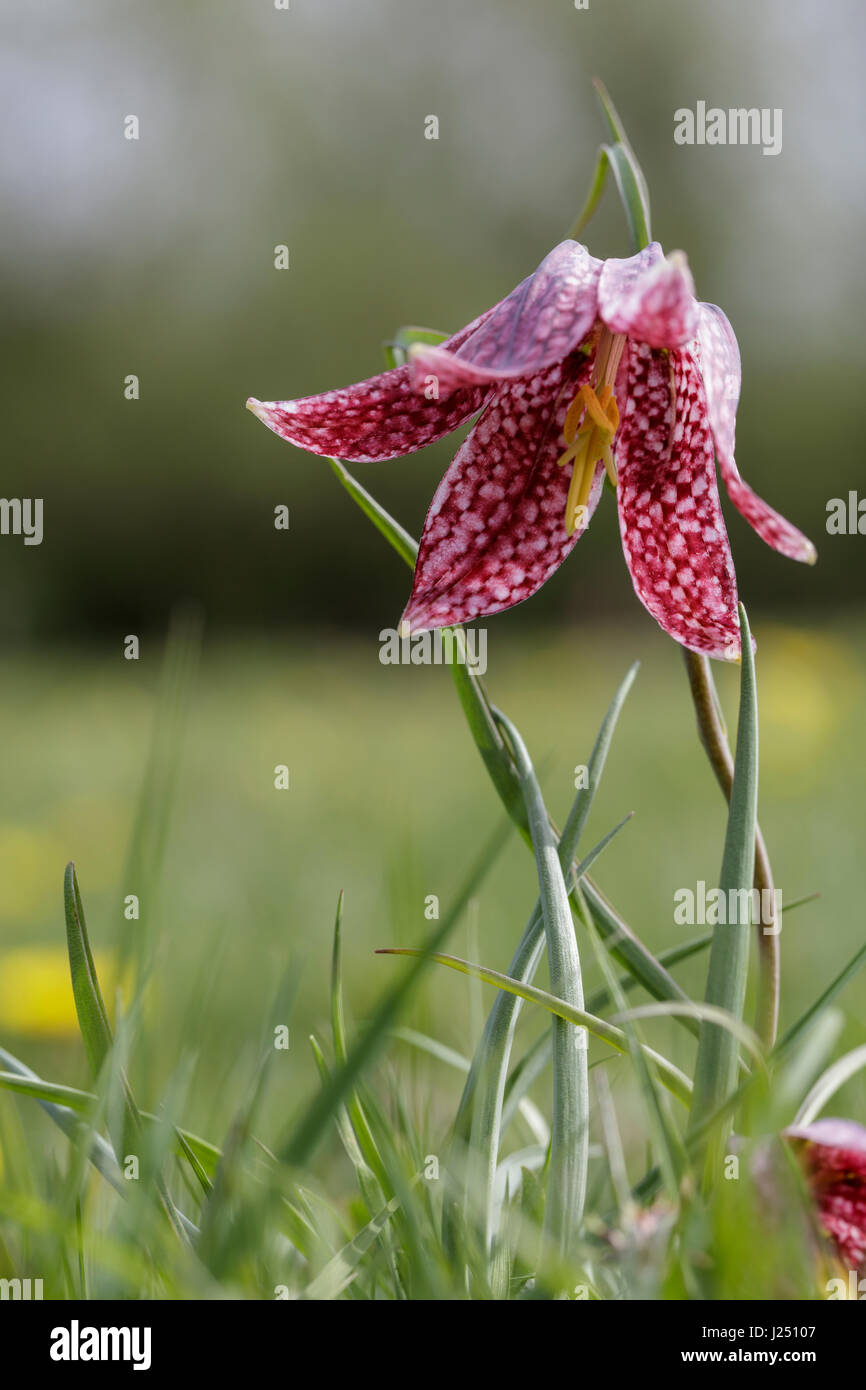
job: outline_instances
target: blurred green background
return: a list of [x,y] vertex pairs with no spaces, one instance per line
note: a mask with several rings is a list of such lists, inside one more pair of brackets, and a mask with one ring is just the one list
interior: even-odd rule
[[[858,486],[864,417],[861,248],[864,240],[862,8],[854,3],[592,0],[584,13],[563,0],[367,0],[292,0],[288,13],[260,3],[42,3],[2,19],[2,367],[5,495],[45,498],[45,543],[0,538],[4,774],[0,821],[0,940],[8,955],[0,999],[1,1036],[47,1072],[81,1076],[80,1051],[27,1016],[11,952],[60,946],[62,865],[75,857],[96,943],[107,950],[121,927],[125,859],[153,725],[164,635],[177,605],[192,601],[204,619],[203,661],[191,698],[161,888],[148,907],[160,940],[153,1040],[161,1080],[186,1048],[200,1049],[204,1071],[188,1121],[209,1133],[232,1101],[231,1070],[256,1038],[275,976],[291,953],[307,958],[286,1105],[312,1081],[302,1037],[324,1013],[330,926],[337,890],[345,887],[349,993],[359,1017],[400,964],[370,957],[372,946],[421,936],[425,894],[451,894],[499,814],[443,671],[380,666],[377,634],[399,618],[410,576],[340,490],[327,465],[281,443],[243,410],[244,401],[310,394],[381,370],[381,342],[406,322],[453,330],[511,289],[567,231],[583,198],[603,131],[590,79],[604,77],[627,125],[652,190],[655,236],[688,252],[700,296],[723,305],[738,332],[745,369],[737,454],[745,478],[817,542],[814,571],[776,557],[727,509],[740,584],[758,639],[763,741],[762,818],[785,899],[824,892],[784,927],[786,1017],[804,1005],[861,941],[865,666],[863,539],[825,535],[826,501]],[[615,685],[634,656],[644,659],[588,835],[592,843],[630,808],[638,813],[599,866],[599,881],[653,948],[673,944],[672,891],[718,873],[724,808],[697,744],[680,655],[634,599],[610,504],[567,564],[530,605],[489,621],[490,691],[528,738],[559,817]],[[533,865],[516,841],[500,861],[457,945],[503,967],[535,898]],[[696,104],[783,108],[784,152],[675,146],[673,112]],[[454,443],[447,440],[408,460],[358,467],[357,474],[415,535]],[[448,976],[427,984],[416,1019],[466,1051],[480,1016],[463,984]],[[586,236],[595,255],[628,253],[623,219],[611,190]],[[44,995],[51,964],[17,957]],[[124,634],[142,636],[140,662],[121,660]],[[291,791],[273,790],[275,764],[291,766]],[[290,506],[290,532],[273,530],[273,507]],[[736,672],[719,674],[732,718]],[[290,270],[273,269],[278,243],[290,247]],[[124,400],[124,378],[140,377],[140,400]],[[424,140],[426,115],[439,116],[440,140]],[[140,140],[123,138],[126,115],[139,116]]]

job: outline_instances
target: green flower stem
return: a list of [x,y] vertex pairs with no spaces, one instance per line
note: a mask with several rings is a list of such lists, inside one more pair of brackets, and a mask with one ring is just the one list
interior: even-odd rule
[[[589,1092],[586,1030],[558,1017],[553,1020],[553,1113],[544,1232],[566,1258],[572,1249],[582,1219],[587,1183],[589,1126]],[[536,862],[549,965],[551,993],[577,1010],[584,1011],[584,997],[578,949],[557,838],[553,832],[529,754],[516,728],[498,711],[494,715],[509,744],[525,801]]]
[[[725,1010],[737,1020],[742,1019],[749,963],[749,932],[751,893],[754,880],[758,785],[758,713],[751,636],[743,605],[739,605],[742,649],[739,717],[736,754],[719,888],[730,903],[735,893],[736,909],[714,928],[705,997],[706,1004]],[[738,1039],[731,1031],[702,1020],[695,1069],[690,1129],[696,1129],[735,1091],[738,1065]],[[706,1150],[705,1181],[714,1181],[729,1125],[727,1121],[712,1131]]]
[[[781,959],[780,940],[775,919],[774,879],[767,849],[759,824],[756,828],[754,887],[762,892],[762,903],[771,904],[772,922],[757,924],[758,942],[758,992],[754,1030],[768,1048],[774,1046],[778,1027]],[[719,705],[709,661],[705,656],[686,650],[684,654],[700,739],[724,796],[730,802],[733,780],[734,762],[719,712]],[[771,926],[771,933],[765,933],[764,925]]]

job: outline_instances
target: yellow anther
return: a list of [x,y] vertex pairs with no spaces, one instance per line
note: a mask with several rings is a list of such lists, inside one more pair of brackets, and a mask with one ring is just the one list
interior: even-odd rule
[[591,478],[592,470],[587,467],[585,460],[581,459],[575,466],[572,474],[565,511],[565,523],[567,535],[573,535],[581,515],[578,510],[579,504],[578,500],[583,488],[584,475],[589,473]]
[[611,435],[615,430],[618,419],[618,411],[614,419],[613,410],[609,416],[606,412],[612,406],[616,410],[613,400],[611,387],[607,385],[603,388],[601,401],[590,386],[584,384],[580,389],[579,395],[583,398],[586,408],[587,415],[599,429]]
[[586,511],[598,463],[602,461],[612,483],[616,487],[617,477],[616,468],[610,445],[619,424],[619,413],[611,384],[606,382],[598,395],[590,384],[584,383],[569,406],[563,426],[563,437],[567,447],[557,461],[562,466],[573,465],[565,512],[566,532],[571,536],[581,522]]
[[616,488],[618,482],[618,478],[616,466],[610,446],[606,444],[603,450],[603,459],[607,474],[613,487]]
[[579,422],[584,411],[584,402],[582,393],[578,392],[568,408],[563,427],[563,437],[567,445],[573,444],[577,435]]

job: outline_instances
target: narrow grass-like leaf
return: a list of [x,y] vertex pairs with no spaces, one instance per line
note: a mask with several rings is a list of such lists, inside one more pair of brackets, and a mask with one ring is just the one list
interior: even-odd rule
[[[483,1112],[482,1125],[489,1151],[486,1161],[488,1171],[494,1171],[498,1160],[499,1120],[514,1033],[520,1008],[520,1001],[504,993],[497,997],[486,1024],[460,1104],[454,1126],[455,1136],[465,1141],[469,1136],[473,1105]],[[587,765],[587,786],[578,789],[561,836],[558,850],[561,866],[565,869],[573,860],[601,778],[617,721],[638,669],[635,663],[627,673],[616,692],[604,718]],[[540,900],[536,904],[508,970],[509,976],[530,982],[535,974],[544,944],[544,922]],[[520,789],[512,763],[490,715],[490,723],[501,747],[518,795]],[[487,1078],[484,1095],[475,1100],[478,1078],[482,1070]],[[477,704],[478,722],[485,725],[484,710]]]
[[408,326],[399,329],[391,340],[383,344],[386,364],[390,369],[405,365],[409,359],[409,349],[416,343],[433,346],[438,346],[449,338],[449,333],[422,327]]
[[[17,1090],[14,1081],[19,1078],[28,1084],[28,1090],[22,1093],[37,1099],[42,1108],[76,1147],[86,1137],[89,1126],[82,1121],[81,1112],[92,1111],[97,1104],[97,1096],[63,1087],[64,1104],[58,1104],[50,1098],[53,1083],[45,1083],[29,1068],[6,1050],[0,1048],[0,1060],[5,1068],[4,1077],[9,1077],[8,1089]],[[120,1172],[111,1146],[99,1134],[93,1134],[86,1155],[106,1180],[119,1191],[123,1190]],[[45,1096],[36,1094],[35,1088],[44,1085],[50,1088]]]
[[795,1125],[810,1125],[837,1091],[855,1075],[866,1067],[866,1044],[849,1052],[834,1062],[815,1083],[805,1098],[794,1120]]
[[[350,1120],[346,1106],[341,1104],[337,1108],[334,1118],[341,1142],[348,1158],[354,1170],[360,1191],[371,1218],[383,1203],[381,1189],[373,1171],[367,1163],[362,1152]],[[329,1071],[320,1045],[314,1035],[310,1035],[310,1041],[321,1080],[325,1084],[329,1078]]]
[[[469,1073],[471,1064],[469,1058],[435,1039],[410,1028],[395,1028],[392,1035],[465,1075]],[[549,1127],[535,1104],[522,1094],[515,1099],[514,1108],[518,1109],[537,1142],[547,1145],[550,1138]],[[551,1053],[551,1033],[548,1029],[538,1041],[546,1046],[546,1055],[529,1083],[549,1064]],[[506,1119],[503,1111],[503,1128]]]
[[[67,943],[73,994],[81,1034],[92,1076],[97,1081],[111,1065],[113,1038],[91,951],[82,902],[74,866],[71,862],[67,866],[64,879],[64,897]],[[118,1073],[118,1083],[122,1093],[125,1116],[122,1134],[119,1130],[111,1136],[119,1163],[128,1152],[137,1152],[141,1131],[141,1116],[124,1073],[121,1067]],[[160,1173],[154,1172],[153,1180],[159,1201],[169,1221],[180,1239],[187,1239],[186,1230]]]
[[[582,1010],[578,1010],[544,990],[486,967],[453,956],[437,953],[426,953],[426,959],[442,964],[460,973],[472,975],[484,982],[543,1008],[548,1012],[580,1027],[621,1053],[628,1051],[626,1035],[620,1028]],[[687,1107],[691,1098],[691,1083],[681,1070],[653,1049],[644,1045],[644,1052],[656,1070],[663,1085]],[[379,948],[378,954],[418,956],[423,953],[412,948]]]
[[159,885],[166,849],[186,725],[201,646],[202,618],[195,605],[181,604],[172,612],[162,666],[152,736],[121,881],[137,894],[140,915],[133,921],[122,918],[118,978],[132,975],[136,999],[140,996],[153,966],[154,932]]
[[412,569],[417,555],[417,544],[409,534],[351,475],[340,460],[334,458],[328,459],[336,476],[346,491],[372,523]]
[[673,1124],[663,1096],[659,1094],[655,1080],[648,1066],[644,1043],[637,1030],[630,1021],[625,1010],[625,996],[619,986],[606,950],[602,944],[578,884],[577,891],[578,911],[588,934],[608,990],[620,1013],[619,1021],[624,1024],[623,1031],[639,1088],[643,1098],[650,1126],[659,1155],[660,1165],[670,1200],[676,1203],[680,1179],[686,1164],[685,1151]]
[[64,900],[68,951],[74,1002],[91,1075],[97,1079],[112,1048],[112,1035],[91,952],[82,903],[74,866],[71,862],[66,869],[64,881]]
[[[773,1067],[786,1060],[798,1044],[816,1024],[840,993],[866,963],[866,944],[864,944],[819,996],[789,1028],[771,1051],[768,1060]],[[747,1076],[733,1093],[729,1096],[699,1125],[686,1134],[686,1147],[690,1155],[696,1153],[704,1140],[714,1127],[726,1120],[748,1096],[753,1085],[764,1073],[758,1072]],[[647,1202],[658,1188],[659,1174],[657,1169],[651,1169],[634,1190],[636,1200]]]
[[301,1295],[306,1300],[322,1301],[335,1299],[348,1288],[356,1276],[358,1266],[366,1253],[386,1228],[391,1218],[399,1208],[399,1199],[395,1197],[390,1200],[367,1224],[356,1236],[333,1257]]
[[[729,910],[725,915],[736,920],[715,927],[705,994],[706,1003],[722,1008],[735,1018],[742,1019],[748,971],[758,789],[758,711],[751,635],[744,607],[740,604],[741,648],[740,704],[734,773],[719,886]],[[695,1129],[734,1092],[738,1063],[738,1042],[731,1032],[711,1022],[701,1023],[690,1128]],[[723,1125],[708,1149],[709,1172],[714,1171],[727,1129]]]
[[[553,1026],[553,1118],[548,1169],[548,1188],[545,1206],[544,1234],[556,1242],[564,1258],[572,1251],[583,1217],[588,1167],[589,1099],[586,1032],[557,1017]],[[526,746],[513,724],[497,711],[496,720],[506,735],[521,783],[535,853],[552,993],[577,1011],[583,1011],[584,998],[580,960],[558,846]]]
[[306,1162],[318,1144],[333,1115],[336,1106],[348,1095],[387,1037],[407,999],[426,967],[431,955],[447,938],[456,925],[470,899],[505,843],[510,827],[501,826],[482,851],[440,924],[432,934],[414,967],[383,997],[366,1027],[341,1067],[336,1068],[329,1081],[315,1096],[281,1147],[280,1155],[284,1163],[299,1166]]
[[690,1011],[694,1017],[703,1022],[713,1023],[728,1031],[753,1057],[766,1073],[766,1063],[763,1045],[755,1032],[740,1019],[735,1017],[722,1008],[699,1001],[684,1003],[677,1001],[660,1001],[634,1007],[611,1016],[614,1022],[623,1022],[645,1018],[671,1017]]
[[569,233],[569,238],[578,240],[593,216],[597,207],[604,189],[609,166],[607,147],[603,145],[599,150],[591,184],[583,207],[575,220]]
[[[345,1066],[348,1053],[344,1012],[342,982],[342,940],[341,933],[344,894],[340,891],[335,919],[332,953],[331,986],[331,1016],[335,1063],[338,1067]],[[347,1099],[347,1116],[366,1166],[375,1177],[382,1198],[389,1199],[394,1195],[357,1089],[352,1087]],[[382,1204],[380,1199],[373,1211]]]
[[771,1055],[775,1060],[784,1058],[816,1020],[858,973],[866,962],[866,943],[864,943],[820,995],[786,1031],[779,1040]]
[[615,180],[627,221],[634,251],[639,251],[652,241],[650,223],[650,201],[647,183],[618,113],[603,83],[598,79],[594,79],[594,85],[614,141],[605,151]]
[[609,165],[614,177],[625,214],[633,247],[639,250],[647,246],[651,240],[648,209],[644,204],[639,189],[639,184],[633,155],[621,144],[606,146],[605,151]]

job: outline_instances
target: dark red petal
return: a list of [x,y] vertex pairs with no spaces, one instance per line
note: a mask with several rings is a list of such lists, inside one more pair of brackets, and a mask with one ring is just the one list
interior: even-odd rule
[[568,240],[555,247],[529,277],[499,304],[483,324],[456,350],[451,343],[436,347],[417,346],[412,353],[418,388],[422,389],[431,377],[437,382],[441,397],[461,386],[513,379],[533,375],[561,360],[583,343],[596,321],[597,284],[602,265],[581,244]]
[[741,478],[734,457],[736,415],[741,383],[740,355],[736,338],[727,317],[714,305],[700,303],[698,334],[701,364],[716,452],[727,490],[733,504],[766,543],[789,558],[812,564],[816,558],[815,546],[801,532],[759,497]]
[[598,468],[589,502],[587,519],[581,531],[568,536],[564,522],[571,469],[556,463],[565,446],[561,433],[566,411],[581,382],[589,377],[590,363],[573,358],[499,390],[454,459],[434,496],[424,527],[411,597],[402,619],[414,630],[446,626],[505,610],[529,597],[548,579],[574,547],[600,498],[604,468]]
[[793,1126],[784,1132],[787,1139],[800,1142],[807,1174],[817,1203],[822,1224],[835,1241],[840,1254],[848,1267],[857,1270],[866,1263],[866,1129],[853,1121],[827,1118],[806,1126]]
[[604,264],[599,281],[598,294],[599,316],[612,332],[623,334],[656,348],[682,347],[694,337],[697,326],[697,304],[692,277],[684,254],[676,251],[666,260],[659,243],[651,243],[646,249],[627,259],[609,259]]
[[[490,395],[490,385],[472,386],[454,393],[447,401],[423,396],[414,388],[412,367],[407,364],[351,386],[296,400],[263,403],[251,398],[246,404],[270,429],[286,440],[315,454],[355,461],[377,461],[411,453],[448,434],[481,409]],[[495,311],[489,310],[448,340],[449,344],[459,346]]]
[[664,354],[637,343],[628,344],[627,395],[615,447],[619,479],[617,491],[620,528],[625,555],[637,595],[662,627],[676,640],[692,650],[725,659],[735,659],[740,652],[736,581],[716,484],[713,449],[702,380],[694,356],[683,351]]

